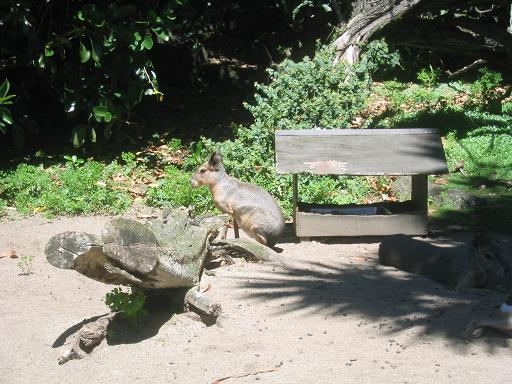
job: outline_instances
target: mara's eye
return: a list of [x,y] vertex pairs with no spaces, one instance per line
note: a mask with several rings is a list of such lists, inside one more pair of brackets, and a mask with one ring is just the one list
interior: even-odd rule
[[201,168],[199,172],[201,173],[205,173],[206,171],[207,170],[203,168],[202,170]]

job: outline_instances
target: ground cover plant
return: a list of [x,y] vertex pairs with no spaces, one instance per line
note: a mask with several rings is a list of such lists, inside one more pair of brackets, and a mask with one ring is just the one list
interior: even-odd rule
[[[273,155],[274,129],[341,128],[431,127],[440,129],[450,171],[459,172],[465,177],[480,178],[495,182],[512,179],[512,155],[511,151],[512,101],[509,88],[498,73],[482,67],[471,81],[446,79],[440,69],[430,66],[418,72],[416,83],[393,80],[376,81],[382,74],[398,68],[399,60],[397,53],[391,52],[383,41],[376,41],[367,47],[356,66],[332,65],[333,51],[327,46],[318,46],[316,55],[297,61],[287,60],[268,70],[269,82],[256,85],[255,101],[244,104],[252,116],[252,125],[233,125],[233,140],[218,141],[203,137],[188,146],[177,137],[162,136],[141,151],[123,153],[114,162],[101,162],[67,154],[61,163],[48,166],[22,164],[15,168],[3,171],[0,177],[0,207],[13,206],[22,213],[41,212],[51,215],[103,212],[116,213],[125,211],[135,199],[154,207],[192,205],[196,214],[211,212],[215,210],[207,188],[191,189],[189,182],[190,173],[214,150],[221,149],[228,174],[261,186],[278,199],[287,217],[291,217],[291,177],[276,174]],[[352,177],[319,177],[304,175],[300,179],[301,198],[310,203],[363,203],[398,199],[389,178]],[[444,189],[461,188],[462,183],[446,178]],[[448,203],[443,206],[432,206],[432,212],[455,212]],[[506,194],[510,186],[500,183],[502,190],[484,193]],[[467,183],[466,188],[477,189],[488,183]]]
[[54,166],[45,168],[41,165],[21,164],[12,170],[2,172],[0,176],[0,193],[5,205],[14,206],[21,214],[43,212],[49,215],[66,215],[98,213],[120,213],[130,206],[131,202],[129,193],[121,188],[120,183],[115,181],[114,175],[120,171],[120,167],[114,163],[106,165],[95,161],[89,161],[81,166],[70,166],[66,167]]

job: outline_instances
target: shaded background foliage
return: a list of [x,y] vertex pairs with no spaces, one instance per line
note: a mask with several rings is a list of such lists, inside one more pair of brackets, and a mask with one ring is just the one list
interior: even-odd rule
[[37,134],[40,127],[44,130],[44,134],[56,138],[71,134],[74,147],[81,147],[88,137],[91,142],[97,142],[100,127],[105,138],[109,137],[112,131],[120,128],[129,117],[130,110],[139,103],[144,93],[157,93],[156,77],[147,53],[156,42],[163,42],[168,40],[176,18],[174,11],[182,5],[180,1],[153,1],[149,8],[146,1],[112,1],[108,2],[68,0],[63,2],[27,0],[23,1],[4,1],[0,9],[1,18],[0,31],[2,42],[0,48],[0,68],[4,76],[10,79],[17,96],[13,109],[17,122],[11,125],[10,130],[14,147],[19,150],[25,144],[25,133]]
[[[74,148],[109,138],[114,131],[117,137],[140,135],[141,127],[133,122],[131,112],[146,93],[161,98],[159,85],[174,94],[182,87],[223,90],[230,86],[241,87],[251,94],[253,81],[266,82],[265,69],[287,58],[297,61],[314,53],[316,39],[328,40],[337,36],[351,18],[365,16],[375,2],[330,0],[224,1],[180,0],[147,2],[139,0],[102,2],[87,0],[45,1],[27,0],[21,1],[7,0],[0,5],[0,74],[10,81],[16,102],[9,109],[15,117],[8,130],[10,137],[0,136],[0,144],[11,154],[13,147],[19,152],[24,145],[33,150],[49,143],[63,145],[70,135]],[[510,36],[506,34],[510,6],[506,1],[422,2],[410,12],[378,33],[376,37],[385,36],[400,50],[402,70],[395,74],[412,77],[429,63],[448,71],[458,68],[476,57],[502,69],[509,70]],[[440,33],[451,38],[438,39]],[[400,0],[393,0],[388,4],[399,4]],[[425,28],[417,28],[418,23],[425,24]]]
[[[223,1],[118,1],[70,0],[64,1],[3,1],[0,6],[0,125],[0,158],[8,165],[0,176],[0,206],[11,205],[24,212],[43,211],[52,214],[99,211],[120,212],[136,198],[154,206],[195,204],[197,213],[213,209],[206,190],[191,191],[187,181],[190,173],[214,148],[222,147],[228,171],[235,176],[262,186],[278,198],[289,215],[291,199],[290,179],[275,173],[273,158],[273,129],[312,128],[440,127],[451,171],[462,169],[468,174],[496,181],[510,178],[510,146],[512,111],[510,96],[510,61],[509,4],[505,1],[418,1],[416,7],[376,32],[370,44],[361,44],[362,54],[357,65],[331,65],[336,54],[330,43],[351,26],[350,19],[370,17],[372,3],[384,7],[399,5],[402,0],[370,1],[301,0]],[[337,203],[362,202],[392,196],[391,181],[362,178],[301,177],[304,200],[317,203]]]

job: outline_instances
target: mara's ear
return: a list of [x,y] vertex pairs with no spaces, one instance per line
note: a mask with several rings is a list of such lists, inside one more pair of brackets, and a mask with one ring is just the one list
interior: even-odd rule
[[209,165],[215,170],[219,170],[222,165],[222,156],[220,152],[220,151],[217,150],[216,152],[212,153],[208,161]]

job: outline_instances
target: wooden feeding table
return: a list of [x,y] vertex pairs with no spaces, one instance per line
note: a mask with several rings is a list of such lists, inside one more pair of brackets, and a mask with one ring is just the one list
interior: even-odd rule
[[[427,234],[427,175],[448,173],[445,157],[438,130],[432,129],[313,129],[309,130],[277,130],[275,134],[276,171],[281,174],[293,173],[293,217],[296,234],[300,239],[324,236],[381,236],[394,234],[423,235]],[[411,176],[411,199],[403,202],[387,202],[364,205],[327,205],[307,204],[299,202],[298,173],[307,173],[321,175],[382,176],[400,175]]]

